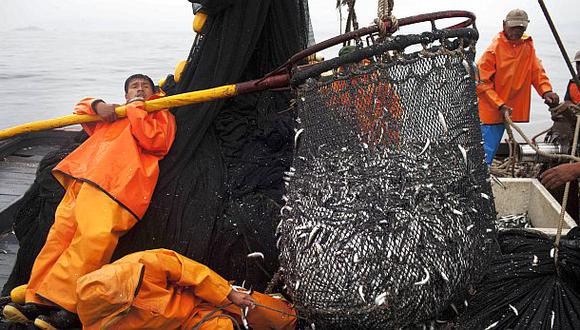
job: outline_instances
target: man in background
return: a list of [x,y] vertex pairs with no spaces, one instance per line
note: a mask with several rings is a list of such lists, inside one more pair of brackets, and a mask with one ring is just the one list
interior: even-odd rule
[[505,130],[504,123],[504,113],[510,113],[514,122],[529,122],[531,94],[531,85],[550,107],[559,104],[559,96],[554,92],[547,75],[536,53],[533,42],[531,37],[525,34],[529,21],[527,13],[520,9],[514,9],[508,13],[503,23],[503,31],[497,35],[478,61],[478,65],[482,82],[477,86],[477,93],[479,101],[479,112],[487,164],[491,164]]

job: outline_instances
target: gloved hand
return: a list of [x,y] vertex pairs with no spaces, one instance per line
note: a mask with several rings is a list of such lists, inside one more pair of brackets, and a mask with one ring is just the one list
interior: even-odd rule
[[556,93],[552,92],[548,92],[543,95],[544,102],[549,106],[552,107],[559,105],[559,97]]

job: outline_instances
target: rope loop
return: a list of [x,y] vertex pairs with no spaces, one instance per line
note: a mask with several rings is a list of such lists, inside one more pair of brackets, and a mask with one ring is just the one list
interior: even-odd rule
[[379,28],[379,35],[381,39],[384,39],[398,30],[399,26],[398,20],[392,15],[392,11],[394,4],[394,0],[378,0],[378,4],[377,17],[374,22]]

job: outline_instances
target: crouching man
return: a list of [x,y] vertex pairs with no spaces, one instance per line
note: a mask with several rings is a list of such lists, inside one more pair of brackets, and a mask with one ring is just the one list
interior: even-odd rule
[[255,292],[250,294],[238,291],[232,288],[227,281],[207,267],[170,250],[158,249],[131,254],[80,278],[77,285],[78,304],[77,310],[84,329],[212,329],[226,330],[233,329],[235,323],[240,327],[247,325],[254,329],[294,329],[296,321],[295,313],[286,301]]
[[125,93],[127,114],[126,118],[116,118],[115,104],[108,104],[101,100],[86,98],[76,105],[74,113],[100,115],[105,121],[82,125],[90,137],[53,169],[53,175],[66,190],[64,197],[56,210],[55,221],[48,234],[46,242],[34,263],[25,296],[26,304],[22,305],[11,303],[4,308],[3,313],[8,321],[23,323],[33,322],[38,326],[46,329],[78,327],[76,287],[79,278],[108,264],[120,237],[133,227],[147,210],[159,173],[158,162],[167,154],[174,140],[176,127],[173,115],[167,110],[148,113],[144,107],[144,101],[154,97],[154,84],[148,76],[137,74],[128,78],[125,83]]

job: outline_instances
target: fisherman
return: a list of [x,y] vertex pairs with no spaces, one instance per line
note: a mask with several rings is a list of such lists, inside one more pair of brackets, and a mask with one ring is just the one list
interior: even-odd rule
[[580,163],[576,162],[576,163],[561,164],[546,171],[541,175],[541,181],[544,186],[549,189],[554,189],[559,187],[568,182],[572,182],[578,180],[580,177]]
[[536,54],[532,38],[525,34],[529,21],[527,13],[520,9],[514,9],[508,13],[503,23],[503,31],[497,35],[478,61],[478,65],[482,82],[477,86],[477,93],[479,101],[479,112],[487,164],[491,164],[505,130],[504,121],[504,113],[510,113],[514,122],[528,122],[530,111],[531,85],[551,108],[559,103],[559,96],[554,92],[547,75],[541,63]]
[[125,329],[233,329],[235,322],[239,326],[248,324],[252,329],[294,329],[296,321],[295,313],[287,301],[256,292],[243,292],[242,288],[231,287],[227,281],[206,266],[189,259],[171,250],[159,249],[133,253],[80,278],[77,287],[78,303],[77,308],[84,330],[108,328]]
[[109,263],[119,238],[134,226],[147,210],[158,176],[158,163],[168,152],[174,140],[176,128],[174,116],[166,109],[149,114],[145,109],[144,101],[155,97],[153,81],[147,75],[135,74],[125,80],[126,118],[118,118],[115,112],[116,104],[109,104],[100,99],[84,98],[75,107],[75,114],[99,115],[105,121],[82,125],[90,137],[52,170],[54,176],[65,189],[65,194],[55,213],[55,220],[44,245],[34,263],[25,296],[26,305],[11,303],[3,309],[6,320],[22,323],[33,322],[51,326],[45,329],[76,327],[80,324],[76,315],[77,309],[76,284],[79,278]]
[[[567,102],[570,102],[576,105],[580,105],[580,91],[577,85],[576,84],[574,79],[571,79],[568,84],[564,100]],[[577,76],[580,76],[580,49],[575,55],[574,59],[575,65],[576,63],[576,72]]]

